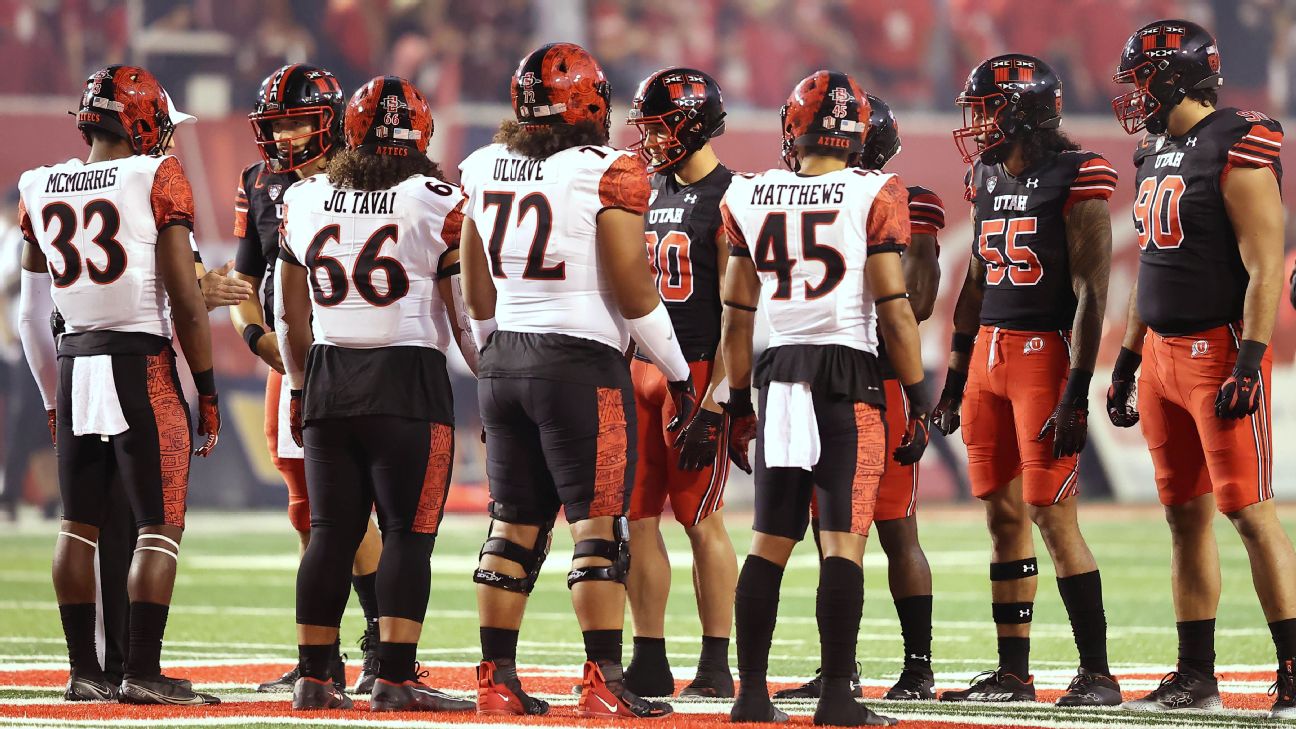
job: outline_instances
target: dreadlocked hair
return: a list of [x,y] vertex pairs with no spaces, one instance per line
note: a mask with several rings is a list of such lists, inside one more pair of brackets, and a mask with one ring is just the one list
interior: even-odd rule
[[352,149],[346,149],[338,152],[328,161],[327,171],[330,181],[337,186],[366,191],[375,191],[388,189],[415,175],[431,176],[441,180],[447,180],[440,166],[425,155],[416,153],[406,157],[382,156],[365,153]]
[[569,148],[580,146],[602,146],[608,144],[609,136],[605,126],[586,119],[574,124],[523,125],[513,120],[504,120],[492,141],[502,143],[511,151],[533,159],[544,159]]
[[1027,166],[1031,165],[1048,155],[1066,151],[1076,151],[1081,149],[1080,145],[1069,138],[1065,133],[1058,129],[1041,129],[1024,136],[1020,141],[1022,156]]

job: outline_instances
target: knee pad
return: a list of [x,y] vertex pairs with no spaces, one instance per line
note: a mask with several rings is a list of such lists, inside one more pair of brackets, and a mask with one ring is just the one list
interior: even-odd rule
[[[526,575],[520,578],[480,567],[475,570],[472,580],[476,583],[526,595],[531,594],[549,550],[552,539],[553,516],[506,506],[492,501],[488,510],[492,518],[486,539],[479,553],[479,560],[486,555],[493,555],[518,564],[526,571]],[[535,542],[530,548],[502,537],[493,536],[493,525],[497,521],[509,524],[540,527]]]
[[607,566],[573,568],[569,571],[567,581],[569,589],[576,583],[589,580],[618,582],[624,585],[630,568],[629,536],[628,520],[624,515],[613,519],[613,540],[595,539],[587,539],[577,542],[574,546],[573,558],[600,557],[608,560],[612,563]]

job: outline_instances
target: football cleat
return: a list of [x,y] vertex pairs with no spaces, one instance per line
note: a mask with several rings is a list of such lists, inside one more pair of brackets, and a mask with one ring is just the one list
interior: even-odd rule
[[607,661],[586,661],[583,667],[582,691],[577,706],[578,715],[587,718],[662,718],[673,713],[672,707],[666,702],[645,700],[636,695],[627,688],[624,681],[623,670],[618,663]]
[[494,661],[482,661],[477,668],[478,689],[477,698],[477,713],[481,715],[546,715],[550,708],[548,702],[528,696],[522,688],[514,660],[502,658]]
[[1296,719],[1296,677],[1293,670],[1293,661],[1289,659],[1281,662],[1276,676],[1276,680],[1269,690],[1269,694],[1276,697],[1268,718],[1280,720]]
[[377,619],[368,623],[365,631],[359,641],[359,646],[363,656],[363,663],[361,672],[352,691],[357,694],[371,694],[378,670],[378,658],[377,651],[380,640]]
[[668,661],[652,661],[658,665],[644,666],[645,661],[632,660],[630,664],[624,671],[624,681],[627,688],[636,695],[643,697],[668,697],[674,694],[675,688],[674,679]]
[[370,710],[374,712],[405,711],[459,712],[473,710],[476,705],[473,701],[454,697],[423,684],[421,679],[427,676],[428,672],[422,671],[416,663],[415,672],[415,679],[398,683],[379,678],[375,680],[370,700]]
[[716,698],[733,698],[735,694],[733,677],[726,666],[710,668],[700,665],[693,681],[679,691],[679,697]]
[[323,680],[301,675],[294,684],[292,692],[292,710],[325,710],[350,709],[354,706],[352,700],[331,680]]
[[744,694],[740,692],[730,712],[730,721],[734,723],[750,722],[755,723],[786,723],[790,720],[787,714],[772,704],[768,696],[760,692]]
[[121,684],[118,698],[121,703],[136,704],[181,705],[203,705],[220,704],[220,699],[213,695],[194,691],[190,682],[183,679],[175,679],[159,674],[151,677],[126,677]]
[[1173,671],[1165,676],[1158,687],[1142,698],[1126,702],[1121,706],[1127,710],[1147,712],[1160,712],[1185,709],[1218,710],[1223,708],[1218,688],[1218,684],[1214,676],[1204,676],[1188,671]]
[[941,693],[939,700],[946,702],[963,702],[1000,703],[1034,701],[1036,697],[1033,677],[1028,677],[1025,681],[1010,673],[997,669],[978,674],[972,681],[968,689],[947,691]]
[[[820,668],[816,668],[815,677],[798,687],[779,690],[773,694],[773,698],[781,700],[790,699],[818,699],[822,692],[823,681]],[[863,698],[863,693],[859,673],[859,665],[857,664],[856,669],[851,678],[851,690],[854,698]]]
[[851,683],[844,681],[826,681],[814,713],[813,720],[814,725],[839,726],[895,726],[899,720],[875,713],[861,702],[856,701],[852,694]]
[[886,693],[883,698],[887,700],[900,701],[928,701],[935,700],[934,677],[930,670],[926,670],[906,668],[902,672],[897,681]]
[[119,686],[114,684],[104,674],[80,674],[73,670],[70,675],[63,697],[65,701],[118,701]]
[[294,666],[292,669],[276,679],[262,683],[257,686],[256,691],[260,693],[279,693],[292,692],[298,679],[301,677],[299,666]]
[[1108,675],[1092,673],[1081,667],[1067,690],[1055,703],[1058,707],[1078,707],[1119,706],[1123,702],[1119,685],[1115,679]]

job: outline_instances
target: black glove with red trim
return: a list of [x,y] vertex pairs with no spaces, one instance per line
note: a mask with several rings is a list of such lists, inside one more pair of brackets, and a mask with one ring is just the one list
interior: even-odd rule
[[1215,402],[1215,412],[1220,419],[1240,419],[1254,414],[1261,405],[1261,366],[1267,345],[1253,340],[1243,340],[1240,345],[1238,354],[1232,374],[1221,386]]
[[900,445],[893,453],[893,457],[899,464],[907,466],[917,463],[921,458],[929,442],[929,423],[928,404],[924,382],[921,380],[916,383],[903,386],[909,403],[906,431]]
[[1136,372],[1141,363],[1142,356],[1123,346],[1116,360],[1112,375],[1112,381],[1107,393],[1107,411],[1112,424],[1121,428],[1128,428],[1138,423],[1139,415],[1137,403]]
[[1052,433],[1053,437],[1053,458],[1058,459],[1075,455],[1081,452],[1087,443],[1087,392],[1093,373],[1078,369],[1071,369],[1066,387],[1059,402],[1038,433],[1036,440],[1042,442]]
[[[303,426],[303,391],[298,389],[296,390],[290,390],[290,402],[289,409],[290,431],[292,439],[298,447],[304,447]],[[485,431],[483,427],[482,436],[484,442],[485,438]]]
[[961,423],[960,409],[967,381],[967,373],[949,369],[940,398],[930,417],[932,425],[944,435],[948,436],[958,429]]
[[714,463],[721,434],[725,424],[724,413],[703,409],[699,409],[696,415],[677,438],[674,445],[679,449],[678,465],[681,470],[692,471],[700,471]]
[[667,432],[676,432],[689,423],[698,407],[698,400],[691,376],[683,380],[668,382],[668,390],[674,406],[675,415],[667,425]]

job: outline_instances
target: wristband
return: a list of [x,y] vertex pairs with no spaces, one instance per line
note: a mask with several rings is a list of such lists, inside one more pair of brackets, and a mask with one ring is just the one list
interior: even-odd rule
[[914,383],[902,385],[906,397],[909,403],[909,413],[922,413],[926,412],[930,409],[927,394],[925,378]]
[[242,333],[243,338],[249,349],[253,354],[259,356],[259,352],[257,346],[260,340],[266,333],[265,329],[259,325],[254,323],[250,323],[243,328]]
[[748,414],[754,412],[751,396],[751,386],[743,388],[735,388],[731,387],[729,391],[728,409],[741,415]]
[[1112,376],[1113,380],[1132,380],[1135,373],[1141,364],[1142,355],[1122,346],[1120,351],[1116,359]]
[[1062,402],[1070,404],[1076,404],[1087,403],[1088,391],[1092,376],[1092,372],[1076,368],[1072,368],[1069,373],[1068,380],[1062,396]]
[[955,332],[952,337],[951,351],[962,354],[971,354],[977,336],[968,334]]
[[1259,370],[1261,366],[1262,360],[1267,349],[1267,345],[1263,343],[1252,340],[1243,340],[1240,344],[1237,357],[1234,368],[1246,370]]
[[290,399],[298,399],[303,397],[304,389],[290,389]]
[[200,395],[209,396],[216,395],[217,393],[214,375],[214,370],[209,368],[203,372],[192,372],[192,377],[197,390]]

